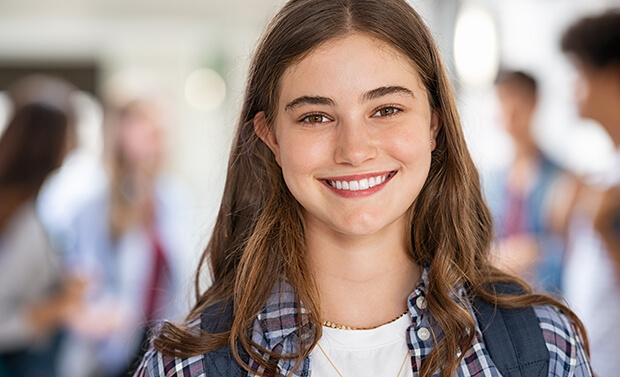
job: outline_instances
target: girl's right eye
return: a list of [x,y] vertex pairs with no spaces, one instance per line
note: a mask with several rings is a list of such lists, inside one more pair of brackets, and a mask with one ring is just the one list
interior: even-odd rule
[[311,124],[318,124],[322,123],[329,122],[331,119],[322,114],[309,114],[311,115],[307,115],[300,120],[301,122]]

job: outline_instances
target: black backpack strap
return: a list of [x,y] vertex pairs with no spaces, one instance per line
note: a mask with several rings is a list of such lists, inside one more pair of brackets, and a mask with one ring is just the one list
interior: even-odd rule
[[[486,348],[495,365],[504,377],[544,377],[548,376],[550,356],[539,323],[537,315],[532,307],[512,309],[500,308],[493,304],[476,297],[473,304],[479,325],[482,332]],[[505,283],[495,283],[495,290],[502,294],[516,295],[524,293],[518,285]]]
[[[203,368],[207,377],[215,376],[236,377],[246,377],[249,373],[240,366],[234,357],[231,348],[227,345],[206,354],[203,360]],[[206,331],[213,333],[217,333],[227,331],[231,327],[233,319],[233,306],[231,302],[229,303],[218,303],[206,308],[202,313],[201,322],[201,328]],[[247,363],[249,360],[249,356],[242,347],[238,347],[238,351],[243,361]]]

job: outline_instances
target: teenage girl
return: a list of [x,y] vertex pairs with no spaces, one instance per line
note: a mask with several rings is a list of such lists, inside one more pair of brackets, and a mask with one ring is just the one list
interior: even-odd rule
[[[224,195],[214,231],[201,260],[209,265],[214,283],[205,291],[198,289],[197,303],[184,325],[166,323],[154,337],[152,345],[135,376],[394,376],[591,376],[582,324],[567,307],[547,296],[533,294],[523,282],[491,266],[489,252],[493,234],[491,216],[481,194],[479,176],[467,150],[448,77],[430,33],[420,16],[403,0],[291,0],[271,21],[254,54],[235,140],[231,152]],[[498,315],[507,328],[516,328],[531,335],[489,332],[488,318]],[[506,348],[523,342],[532,358],[522,359],[523,351]],[[533,320],[516,323],[527,311]],[[506,368],[505,360],[517,360]]]

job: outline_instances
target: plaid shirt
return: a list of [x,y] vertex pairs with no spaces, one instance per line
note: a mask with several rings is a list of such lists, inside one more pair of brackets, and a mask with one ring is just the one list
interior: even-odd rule
[[[293,290],[286,280],[282,280],[274,288],[264,308],[253,323],[252,340],[267,349],[282,354],[292,354],[297,351],[299,329],[295,319],[301,311],[303,328],[310,324],[303,307],[299,307]],[[538,306],[534,308],[550,355],[549,376],[593,376],[582,345],[569,318],[551,306]],[[425,296],[428,283],[428,269],[425,269],[421,281],[408,298],[408,306],[412,321],[407,333],[408,343],[411,354],[411,365],[414,376],[418,374],[423,360],[432,350],[434,346],[433,337],[419,336],[421,328],[429,329],[431,315],[420,298]],[[203,367],[203,355],[181,359],[171,358],[151,349],[145,356],[134,377],[193,377],[206,376]],[[481,330],[476,323],[476,335],[473,343],[462,359],[455,375],[461,377],[501,377],[485,347]],[[295,377],[306,377],[311,375],[311,364],[309,358],[305,358],[300,366],[293,371],[295,360],[278,359],[278,363],[282,376],[287,376],[292,370]],[[476,318],[465,290],[461,289],[457,292],[460,297],[454,300],[465,308]],[[440,327],[434,327],[433,330],[439,339],[442,333]],[[250,366],[260,371],[259,364],[251,359]]]

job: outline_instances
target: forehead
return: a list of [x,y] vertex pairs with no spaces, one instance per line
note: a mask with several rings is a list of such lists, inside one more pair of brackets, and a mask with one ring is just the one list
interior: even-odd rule
[[[280,81],[280,98],[298,90],[308,90],[331,91],[335,89],[343,89],[343,85],[352,89],[357,88],[367,90],[389,84],[394,85],[408,83],[414,87],[410,89],[425,89],[417,69],[411,60],[400,51],[382,40],[359,33],[356,33],[327,41],[293,64],[286,69]],[[336,82],[341,88],[333,88]]]

